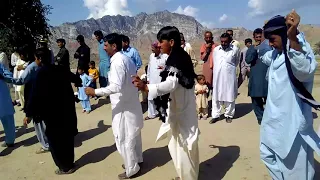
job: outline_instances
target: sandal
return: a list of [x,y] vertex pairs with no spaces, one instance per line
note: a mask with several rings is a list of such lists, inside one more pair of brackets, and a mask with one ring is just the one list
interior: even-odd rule
[[41,154],[49,152],[49,150],[46,150],[42,148],[41,148],[35,152],[37,153],[35,154]]
[[56,175],[66,175],[71,174],[75,172],[75,168],[74,168],[70,169],[70,170],[66,172],[59,169],[58,168],[55,172]]
[[147,116],[145,119],[145,120],[149,120],[154,119],[156,118],[151,118]]

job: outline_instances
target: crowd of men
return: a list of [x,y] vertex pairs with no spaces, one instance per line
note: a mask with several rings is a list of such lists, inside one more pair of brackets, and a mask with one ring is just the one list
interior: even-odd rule
[[[156,141],[167,137],[167,132],[171,131],[171,137],[168,147],[178,175],[174,180],[197,180],[199,172],[199,161],[198,140],[199,136],[198,115],[197,109],[199,105],[193,96],[212,94],[211,124],[221,120],[223,107],[225,108],[224,115],[227,123],[231,123],[236,111],[235,104],[238,94],[238,89],[246,78],[249,78],[248,93],[252,101],[252,106],[261,129],[260,151],[262,160],[267,167],[273,179],[281,180],[290,179],[313,179],[315,173],[313,151],[320,155],[320,140],[313,128],[312,108],[319,110],[319,106],[311,95],[314,75],[317,65],[313,52],[303,33],[298,31],[300,17],[294,10],[285,17],[276,16],[267,21],[263,28],[257,28],[253,33],[254,45],[251,39],[245,39],[245,46],[241,51],[239,42],[233,39],[233,30],[228,30],[220,36],[220,45],[216,44],[210,31],[205,32],[204,37],[205,42],[200,49],[201,58],[203,62],[203,75],[197,75],[194,70],[194,53],[190,44],[186,42],[184,36],[176,27],[168,26],[161,29],[157,35],[157,41],[151,44],[152,51],[146,71],[146,79],[140,79],[136,74],[143,64],[138,51],[130,45],[130,40],[127,36],[114,33],[103,36],[101,31],[94,32],[99,47],[99,76],[100,88],[92,87],[83,88],[85,94],[93,97],[110,96],[112,111],[112,127],[117,149],[124,162],[122,166],[125,172],[119,175],[119,179],[129,179],[139,176],[143,163],[141,130],[143,126],[143,116],[139,98],[138,90],[147,93],[148,115],[145,120],[158,118],[163,121]],[[0,116],[6,136],[3,147],[13,147],[15,138],[14,107],[8,89],[6,82],[18,86],[24,85],[24,100],[18,95],[26,117],[23,123],[28,124],[33,120],[38,139],[42,146],[38,154],[50,151],[53,159],[58,168],[55,173],[59,175],[73,173],[76,169],[74,162],[74,137],[78,134],[75,106],[75,99],[71,83],[80,88],[84,86],[79,74],[70,73],[69,51],[65,48],[66,43],[64,39],[58,39],[59,52],[54,58],[52,52],[47,46],[47,39],[42,39],[40,48],[34,53],[35,59],[27,64],[27,52],[21,47],[11,57],[25,62],[14,61],[19,76],[14,77],[8,70],[8,63],[0,61]],[[80,45],[73,57],[78,60],[78,68],[89,75],[90,49],[85,43],[84,36],[80,35],[76,38]],[[195,92],[195,79],[208,89]],[[238,65],[241,73],[236,74]]]

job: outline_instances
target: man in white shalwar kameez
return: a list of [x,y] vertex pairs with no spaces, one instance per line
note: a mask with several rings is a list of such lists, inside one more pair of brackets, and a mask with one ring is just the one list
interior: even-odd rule
[[[161,78],[160,73],[164,70],[166,61],[168,57],[168,55],[160,52],[160,47],[158,46],[158,42],[154,42],[151,47],[153,52],[150,56],[149,59],[149,61],[147,73],[147,80],[149,83],[150,84],[156,84],[161,82]],[[158,115],[154,102],[153,97],[148,97],[148,116],[144,119],[146,120],[153,119],[157,117]]]
[[111,64],[108,76],[109,83],[107,87],[98,89],[86,88],[86,94],[93,96],[110,96],[110,98],[112,109],[112,127],[117,149],[124,161],[123,169],[125,167],[125,173],[119,175],[119,179],[129,179],[134,176],[137,175],[140,170],[139,164],[143,162],[142,149],[141,130],[143,126],[143,118],[142,109],[138,95],[138,90],[132,83],[132,76],[136,75],[136,66],[130,58],[121,53],[122,45],[121,37],[116,32],[108,35],[104,38],[105,44],[104,48],[111,58],[110,61]]
[[237,96],[238,90],[237,80],[236,69],[240,61],[240,53],[239,48],[231,44],[231,35],[225,33],[220,36],[221,44],[214,49],[213,56],[214,65],[213,76],[213,83],[212,106],[212,119],[210,122],[210,124],[214,123],[218,121],[220,117],[223,104],[225,107],[225,111],[224,115],[226,118],[227,123],[231,123],[233,117],[235,113],[235,100]]
[[197,180],[199,171],[199,162],[198,139],[199,132],[194,93],[194,87],[196,74],[195,74],[190,56],[185,52],[181,46],[179,32],[176,27],[167,26],[161,29],[158,34],[157,37],[160,43],[162,53],[169,54],[166,64],[166,68],[161,74],[162,78],[162,82],[157,84],[146,84],[136,76],[133,81],[140,90],[148,92],[150,97],[159,98],[161,103],[156,103],[156,105],[164,109],[160,114],[160,119],[165,121],[162,125],[158,134],[157,141],[165,138],[170,130],[172,134],[168,147],[178,175],[174,180]]

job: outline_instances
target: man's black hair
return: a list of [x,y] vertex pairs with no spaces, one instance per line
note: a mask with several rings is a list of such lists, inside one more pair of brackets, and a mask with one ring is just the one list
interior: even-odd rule
[[103,38],[103,34],[102,31],[98,30],[94,32],[94,35],[99,37],[102,38]]
[[111,33],[104,37],[104,42],[108,42],[110,45],[115,44],[116,44],[117,48],[117,51],[121,51],[122,49],[122,40],[121,35],[120,35],[116,33]]
[[250,43],[252,44],[252,39],[248,38],[246,39],[245,40],[245,44]]
[[84,36],[82,35],[78,35],[76,39],[77,41],[84,42]]
[[232,36],[227,33],[223,33],[220,37],[221,38],[227,38],[231,41],[232,38],[230,37]]
[[130,44],[130,40],[128,36],[122,34],[120,35],[122,42],[124,42]]
[[57,43],[60,42],[64,44],[66,44],[66,43],[65,39],[61,38],[60,38],[56,40]]
[[163,27],[159,32],[158,31],[157,38],[160,43],[162,40],[166,40],[170,41],[172,38],[174,41],[174,45],[175,49],[177,47],[181,47],[181,42],[180,33],[178,29],[174,26],[165,26],[167,27]]
[[258,28],[254,30],[253,35],[258,34],[262,34],[263,32],[264,31],[260,28]]
[[231,29],[229,29],[225,32],[228,33],[226,32],[231,32],[233,35],[233,30]]

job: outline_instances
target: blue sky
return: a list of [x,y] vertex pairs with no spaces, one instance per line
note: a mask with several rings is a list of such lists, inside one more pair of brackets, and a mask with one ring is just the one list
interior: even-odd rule
[[195,17],[199,22],[208,27],[244,27],[248,29],[252,29],[262,26],[264,21],[277,14],[286,15],[292,9],[296,9],[301,16],[301,23],[306,24],[320,24],[319,18],[320,16],[320,0],[42,0],[43,4],[51,5],[53,8],[51,12],[52,14],[47,17],[50,19],[50,24],[54,26],[59,25],[65,22],[74,22],[80,20],[86,19],[89,17],[98,18],[104,15],[117,15],[117,14],[133,16],[141,12],[154,13],[152,12],[163,10],[168,10],[172,12],[189,15]]

